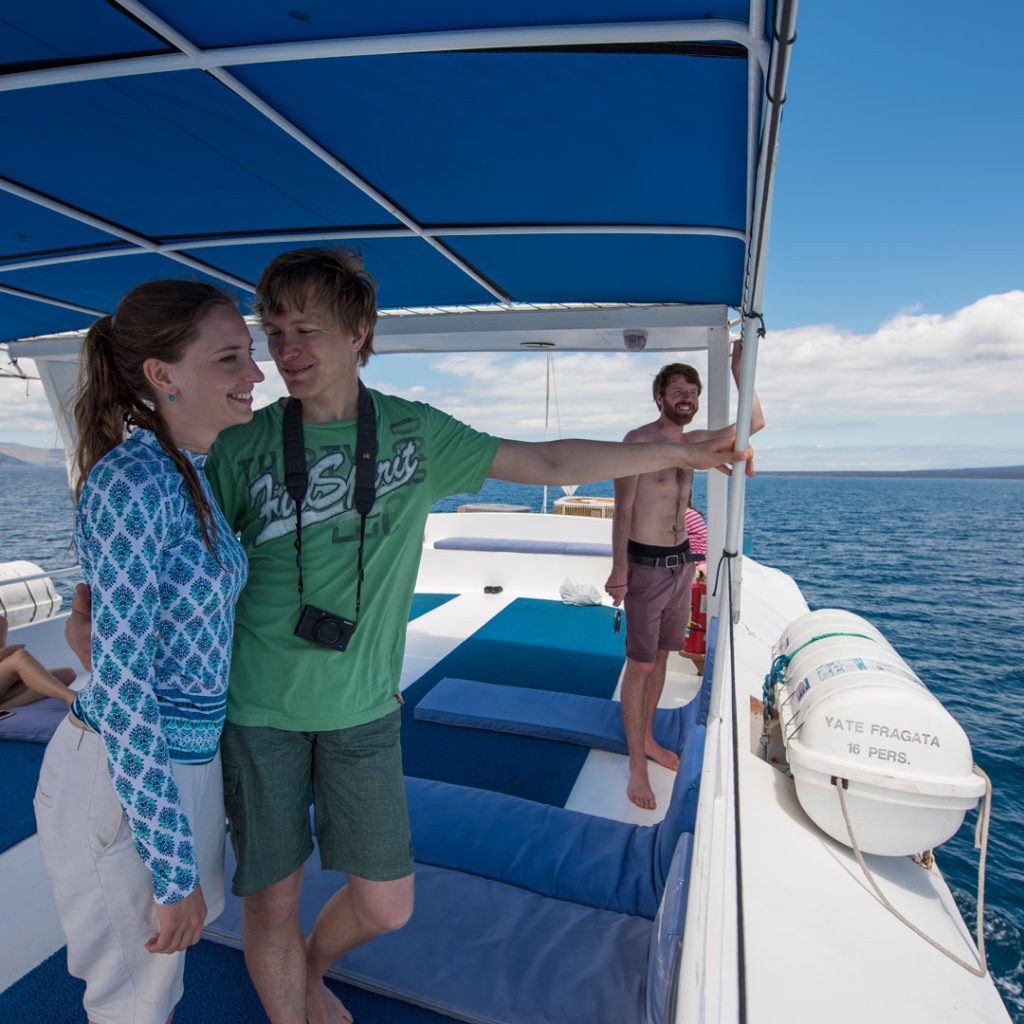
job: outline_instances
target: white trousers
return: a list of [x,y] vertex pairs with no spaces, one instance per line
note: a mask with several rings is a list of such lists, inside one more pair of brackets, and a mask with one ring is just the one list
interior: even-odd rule
[[[68,972],[86,982],[84,1004],[90,1021],[100,1024],[162,1024],[182,996],[185,953],[151,954],[144,943],[159,931],[157,906],[152,896],[152,877],[135,850],[132,835],[107,770],[102,740],[97,733],[81,729],[65,718],[47,746],[34,801],[41,852],[67,942]],[[208,764],[171,766],[193,834],[201,886],[210,922],[223,911],[225,821],[220,755]]]

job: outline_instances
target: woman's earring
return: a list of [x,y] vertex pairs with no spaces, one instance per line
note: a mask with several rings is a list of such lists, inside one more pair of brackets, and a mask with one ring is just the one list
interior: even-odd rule
[[169,393],[168,394],[168,400],[173,403],[176,399],[175,393],[171,392]]

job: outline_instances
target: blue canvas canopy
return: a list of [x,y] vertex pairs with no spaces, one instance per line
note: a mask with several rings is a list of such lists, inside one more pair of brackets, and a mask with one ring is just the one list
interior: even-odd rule
[[520,0],[416,2],[397,0],[381,5],[253,0],[243,6],[210,0],[7,0],[0,29],[0,342],[85,327],[136,283],[157,277],[196,275],[236,291],[245,310],[260,270],[277,253],[303,245],[345,244],[359,250],[376,278],[384,310],[565,304],[697,304],[742,307],[751,291],[771,163],[759,172],[771,130],[769,90],[780,47],[772,45],[773,3],[722,0],[711,6],[686,0]]

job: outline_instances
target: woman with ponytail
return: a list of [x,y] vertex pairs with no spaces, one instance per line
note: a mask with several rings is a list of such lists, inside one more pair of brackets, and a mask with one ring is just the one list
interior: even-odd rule
[[69,971],[86,982],[85,1009],[93,1024],[165,1024],[182,994],[184,951],[223,907],[224,815],[218,745],[223,724],[235,602],[246,578],[245,555],[210,495],[204,472],[205,454],[221,429],[252,419],[252,385],[263,378],[252,359],[250,334],[231,297],[203,282],[170,280],[145,283],[124,296],[115,314],[96,321],[84,341],[84,371],[74,415],[78,435],[75,542],[92,598],[91,674],[47,748],[35,800],[41,851],[67,939]]

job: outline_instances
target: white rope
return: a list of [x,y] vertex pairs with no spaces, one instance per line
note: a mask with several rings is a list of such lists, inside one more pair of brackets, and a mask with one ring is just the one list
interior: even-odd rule
[[984,888],[992,789],[990,779],[982,769],[974,764],[973,772],[985,780],[985,793],[979,813],[975,834],[975,848],[980,850],[976,932],[979,964],[975,966],[958,957],[922,931],[895,908],[881,891],[865,861],[854,834],[845,799],[843,778],[834,777],[833,782],[837,790],[844,819],[852,847],[859,865],[875,893],[884,906],[899,920],[934,948],[973,975],[983,978],[987,972],[987,963],[984,938]]

